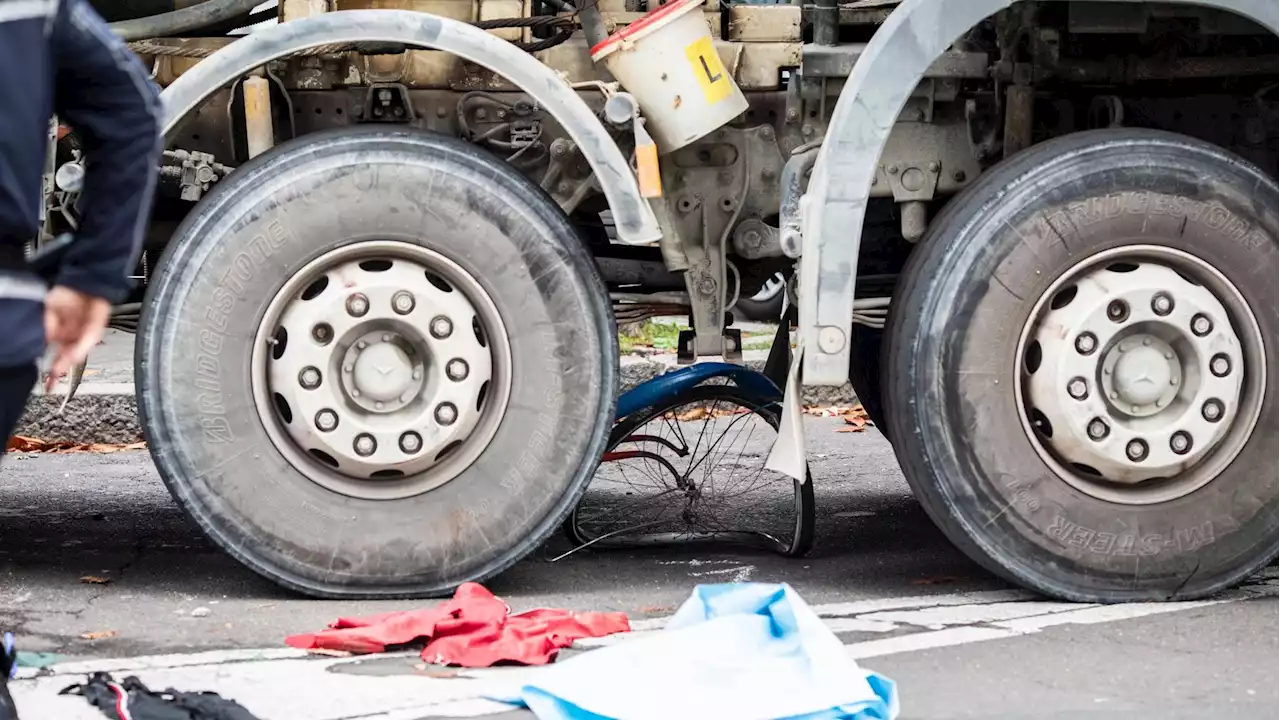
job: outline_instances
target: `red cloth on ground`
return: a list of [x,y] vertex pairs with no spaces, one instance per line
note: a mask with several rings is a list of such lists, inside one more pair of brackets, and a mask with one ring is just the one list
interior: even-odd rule
[[294,648],[339,650],[360,653],[382,652],[388,647],[426,640],[421,656],[426,662],[471,667],[487,667],[503,661],[536,666],[550,662],[558,652],[580,638],[597,637],[630,630],[626,614],[617,612],[593,612],[579,613],[558,609],[538,609],[511,616],[505,603],[479,584],[467,583],[459,587],[452,599],[429,609],[387,613],[355,618],[339,618],[326,630],[317,633],[292,635],[285,642]]

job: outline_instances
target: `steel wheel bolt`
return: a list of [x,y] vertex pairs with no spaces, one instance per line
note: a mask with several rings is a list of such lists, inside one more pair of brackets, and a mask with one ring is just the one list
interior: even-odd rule
[[442,425],[451,425],[457,420],[457,408],[451,403],[445,402],[437,406],[434,412],[435,420]]
[[1108,318],[1115,322],[1122,322],[1129,317],[1129,309],[1126,303],[1121,300],[1114,300],[1107,306],[1107,314]]
[[430,322],[430,331],[433,337],[440,339],[444,339],[451,335],[453,328],[452,322],[446,316],[437,316]]
[[1170,438],[1170,449],[1175,453],[1181,455],[1186,453],[1191,449],[1192,443],[1192,439],[1190,435],[1184,431],[1176,431]]
[[1157,315],[1166,316],[1172,311],[1174,304],[1172,297],[1166,293],[1161,292],[1154,295],[1151,302],[1151,308]]
[[332,338],[332,328],[326,324],[322,323],[314,326],[312,330],[312,336],[315,341],[322,344],[327,344]]
[[1213,328],[1213,323],[1208,317],[1202,314],[1196,314],[1191,321],[1191,330],[1196,335],[1202,337],[1210,333]]
[[354,449],[357,454],[363,457],[371,456],[376,451],[377,445],[376,441],[371,435],[365,434],[360,434],[355,439],[354,444]]
[[394,311],[399,314],[404,315],[409,313],[415,308],[415,300],[413,295],[407,291],[399,291],[394,294],[392,298],[392,306]]
[[1202,416],[1207,420],[1211,422],[1218,422],[1222,417],[1224,410],[1222,403],[1216,399],[1210,399],[1203,404],[1202,409]]
[[1210,365],[1210,369],[1213,374],[1218,377],[1224,377],[1230,373],[1231,369],[1231,363],[1229,357],[1223,354],[1217,354],[1211,360]]
[[369,311],[369,302],[367,297],[362,294],[357,293],[350,296],[346,302],[346,308],[349,314],[354,317],[362,317]]
[[1136,462],[1145,459],[1148,453],[1148,446],[1142,439],[1133,439],[1126,444],[1126,454],[1129,459]]
[[449,378],[454,381],[462,381],[468,376],[469,368],[466,362],[458,357],[449,361],[446,366],[446,373]]
[[1075,347],[1080,354],[1088,355],[1094,352],[1097,346],[1097,339],[1092,333],[1086,332],[1078,335],[1075,341]]
[[302,387],[306,389],[314,389],[320,385],[321,381],[321,373],[317,368],[308,366],[302,369],[299,374],[299,381]]
[[1082,378],[1078,377],[1073,379],[1068,383],[1067,390],[1071,397],[1078,400],[1086,399],[1088,392],[1087,382]]
[[338,424],[338,416],[333,410],[325,409],[318,412],[315,417],[315,425],[320,431],[327,432],[334,430]]
[[1109,428],[1105,421],[1099,418],[1094,418],[1088,425],[1087,430],[1089,437],[1094,440],[1100,440],[1106,437],[1109,433]]
[[420,435],[415,432],[410,431],[405,433],[400,437],[399,444],[401,450],[408,454],[417,453],[422,447],[422,440]]

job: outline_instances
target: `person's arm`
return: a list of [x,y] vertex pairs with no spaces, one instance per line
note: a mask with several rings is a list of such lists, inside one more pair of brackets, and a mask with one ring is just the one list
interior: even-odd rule
[[114,303],[125,299],[131,286],[127,278],[137,263],[152,206],[162,144],[161,133],[162,112],[157,88],[141,62],[111,31],[86,0],[62,0],[49,35],[55,71],[54,110],[60,121],[74,129],[84,150],[86,173],[80,202],[81,218],[75,241],[65,253],[55,285]]

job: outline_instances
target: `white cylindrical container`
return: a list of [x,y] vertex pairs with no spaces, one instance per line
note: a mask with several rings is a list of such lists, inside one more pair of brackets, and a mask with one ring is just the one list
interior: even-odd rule
[[635,97],[647,122],[646,127],[662,153],[668,153],[692,143],[728,123],[748,109],[748,102],[718,55],[706,20],[702,11],[703,0],[672,0],[594,46],[590,52],[594,62],[603,62],[620,85]]

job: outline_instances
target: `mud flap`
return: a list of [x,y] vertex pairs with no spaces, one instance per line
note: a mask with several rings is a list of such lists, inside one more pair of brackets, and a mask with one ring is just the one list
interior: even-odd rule
[[784,474],[802,483],[807,481],[808,477],[801,403],[802,396],[799,375],[805,347],[802,342],[797,348],[789,368],[784,390],[778,437],[773,446],[766,464],[767,469]]

